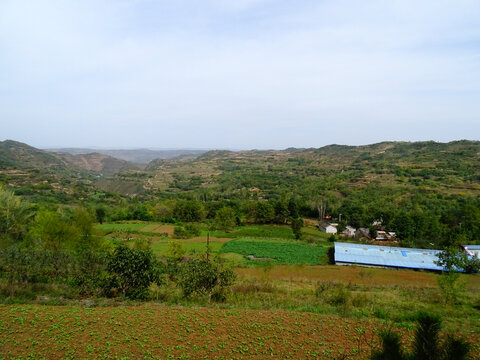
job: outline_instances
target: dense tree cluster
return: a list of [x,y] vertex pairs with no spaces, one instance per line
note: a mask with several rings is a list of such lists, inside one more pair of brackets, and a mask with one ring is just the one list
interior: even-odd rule
[[[149,289],[151,285],[162,286],[167,278],[174,279],[177,287],[182,290],[183,296],[208,295],[209,300],[224,301],[229,288],[236,276],[229,268],[200,254],[195,257],[184,257],[184,252],[179,248],[168,258],[160,259],[155,256],[147,242],[140,240],[128,245],[120,241],[106,242],[103,236],[95,233],[93,226],[98,212],[80,208],[42,208],[32,206],[16,197],[12,192],[0,189],[0,280],[6,280],[6,287],[0,287],[1,291],[5,291],[4,296],[16,296],[15,292],[37,284],[56,284],[68,288],[70,296],[118,296],[123,298],[144,299],[149,298]],[[198,234],[198,228],[191,224],[186,224],[180,231]],[[195,205],[191,207],[186,200],[181,206],[185,209],[199,209]]]
[[145,220],[178,223],[205,221],[214,221],[219,229],[227,230],[244,223],[267,224],[292,224],[292,219],[305,218],[319,219],[327,214],[338,221],[341,228],[350,225],[356,228],[361,227],[370,228],[373,233],[377,229],[371,225],[375,221],[380,221],[383,227],[396,233],[404,246],[441,249],[454,245],[477,242],[480,231],[480,199],[461,195],[433,195],[429,192],[419,190],[414,193],[405,193],[399,190],[376,187],[372,185],[361,189],[347,189],[324,192],[322,196],[299,190],[292,194],[254,200],[250,199],[224,199],[204,201],[193,196],[189,197],[155,201],[137,202],[108,207],[102,218],[110,221],[125,220]]

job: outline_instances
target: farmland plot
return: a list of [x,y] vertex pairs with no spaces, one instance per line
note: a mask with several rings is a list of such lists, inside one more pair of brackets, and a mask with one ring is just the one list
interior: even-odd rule
[[266,311],[171,307],[149,304],[149,305],[87,308],[80,306],[0,306],[0,358],[6,359],[15,358],[72,358],[175,359],[279,359],[333,359],[348,354],[351,359],[367,359],[371,343],[377,343],[374,330],[378,324],[368,320],[355,320],[323,315],[283,311]]
[[250,255],[254,258],[265,259],[270,259],[279,264],[288,264],[301,265],[299,264],[316,265],[321,264],[326,262],[326,247],[307,244],[291,241],[262,240],[250,239],[236,239],[226,243],[221,249],[221,253],[238,253],[246,256]]

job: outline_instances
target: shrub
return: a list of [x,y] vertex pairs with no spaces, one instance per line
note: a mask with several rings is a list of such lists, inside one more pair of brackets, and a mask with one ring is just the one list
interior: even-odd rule
[[441,326],[440,318],[437,316],[425,313],[419,313],[417,321],[417,327],[415,332],[414,347],[414,359],[438,359],[440,354],[439,347],[439,333]]
[[315,293],[316,297],[321,298],[327,303],[331,305],[338,306],[346,305],[348,302],[350,297],[350,293],[348,289],[344,285],[340,283],[330,282],[323,282],[318,284]]
[[400,338],[398,334],[388,330],[381,333],[381,349],[377,350],[372,350],[371,357],[372,360],[381,360],[385,359],[400,360],[404,359],[407,360],[466,360],[470,350],[470,344],[464,340],[455,338],[453,335],[449,334],[442,347],[440,341],[439,334],[441,327],[441,319],[437,316],[421,312],[417,316],[417,326],[415,333],[413,348],[413,352],[409,354],[403,353],[400,344]]
[[304,224],[303,219],[301,218],[292,218],[291,221],[291,225],[292,231],[296,240],[300,239],[302,236],[302,227]]
[[116,247],[114,251],[107,259],[107,267],[108,275],[105,280],[104,289],[108,295],[115,295],[116,291],[120,291],[123,297],[127,297],[133,299],[146,298],[148,293],[148,289],[151,283],[160,283],[160,271],[153,254],[150,249],[132,249],[122,243]]
[[174,229],[174,237],[179,238],[185,239],[201,235],[201,231],[199,227],[193,224],[187,224],[184,226],[175,226]]
[[381,343],[381,350],[373,350],[371,356],[371,360],[406,360],[406,357],[401,348],[400,338],[398,334],[390,330],[385,330],[380,333]]
[[181,288],[186,298],[194,293],[202,295],[208,295],[210,300],[219,301],[225,301],[228,288],[234,283],[236,276],[232,269],[224,267],[220,264],[203,259],[191,259],[182,265],[180,271],[180,277],[178,284]]
[[236,224],[236,216],[235,212],[232,208],[228,207],[222,207],[222,208],[216,211],[215,218],[215,223],[216,225],[220,230],[227,231],[231,230]]
[[333,247],[329,247],[327,250],[328,264],[333,265],[335,265],[335,248]]
[[443,352],[442,355],[444,360],[461,360],[466,359],[471,347],[470,344],[463,339],[460,338],[456,339],[453,335],[449,334],[443,348]]

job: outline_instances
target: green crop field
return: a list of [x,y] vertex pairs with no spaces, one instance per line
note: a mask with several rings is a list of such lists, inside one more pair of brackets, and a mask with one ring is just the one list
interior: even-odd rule
[[286,241],[259,240],[253,239],[236,239],[226,243],[220,250],[221,253],[236,253],[244,255],[252,255],[256,258],[263,258],[272,259],[278,264],[293,264],[298,265],[302,264],[311,265],[326,264],[326,253],[327,247],[317,246],[298,242]]
[[255,226],[245,226],[237,227],[234,231],[230,232],[215,231],[212,234],[217,237],[226,238],[244,238],[248,237],[263,238],[291,239],[294,239],[293,234],[291,228],[287,226],[257,225]]

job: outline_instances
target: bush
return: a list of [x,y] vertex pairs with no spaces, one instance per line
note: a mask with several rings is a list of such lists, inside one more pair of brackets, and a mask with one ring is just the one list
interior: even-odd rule
[[419,313],[417,321],[417,327],[415,333],[414,346],[414,359],[439,359],[440,352],[439,347],[439,333],[441,326],[441,322],[439,317],[425,313]]
[[451,270],[450,272],[445,272],[440,275],[437,279],[438,284],[440,290],[443,297],[443,301],[446,303],[454,304],[459,302],[460,296],[464,290],[464,283],[460,279],[460,274]]
[[340,283],[330,282],[323,282],[319,283],[315,291],[316,297],[321,298],[327,303],[331,305],[338,306],[346,305],[348,302],[350,297],[350,293],[348,289],[344,285]]
[[151,283],[160,283],[160,273],[158,265],[150,249],[132,249],[122,243],[116,247],[114,251],[107,259],[107,267],[108,275],[105,280],[104,289],[108,296],[116,295],[117,291],[121,293],[123,297],[127,297],[133,299],[142,299],[147,297],[149,287]]
[[179,238],[185,239],[201,235],[201,231],[199,227],[193,224],[187,224],[184,226],[175,226],[174,229],[174,237]]
[[222,207],[222,208],[216,211],[215,218],[215,223],[219,230],[228,231],[234,228],[236,224],[236,216],[235,212],[232,208],[228,207]]
[[333,247],[329,247],[327,250],[328,264],[333,265],[335,265],[335,248]]
[[449,334],[442,347],[440,341],[439,334],[441,327],[441,319],[437,316],[421,312],[417,316],[417,326],[415,333],[413,348],[413,352],[409,354],[404,353],[400,346],[400,338],[398,334],[389,330],[381,333],[381,349],[372,351],[371,356],[371,360],[381,360],[385,359],[402,360],[466,360],[470,350],[470,344],[464,340],[455,338],[453,335]]
[[453,335],[449,334],[443,348],[443,352],[442,355],[444,360],[459,360],[466,359],[471,347],[470,344],[463,339],[460,338],[456,339]]
[[211,300],[218,301],[224,301],[226,298],[228,288],[234,283],[236,276],[232,269],[228,268],[225,268],[220,264],[203,259],[192,259],[181,265],[180,277],[178,284],[181,288],[186,298],[194,293],[202,295],[208,295]]
[[371,360],[406,360],[406,357],[401,348],[400,338],[398,334],[390,330],[385,330],[380,333],[381,343],[381,350],[373,350],[371,356]]
[[292,218],[291,221],[291,225],[292,231],[296,240],[300,239],[302,236],[302,227],[304,224],[303,219],[301,218]]

